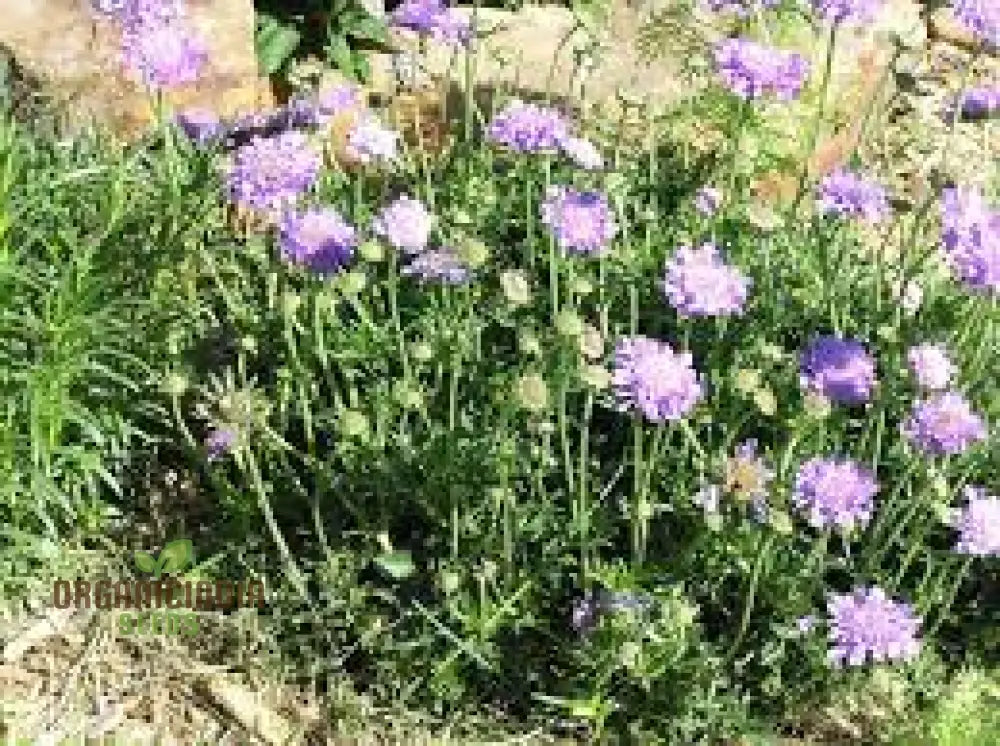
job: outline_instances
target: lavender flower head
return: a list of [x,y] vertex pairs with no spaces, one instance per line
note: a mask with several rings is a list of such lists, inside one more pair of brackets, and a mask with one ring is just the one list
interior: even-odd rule
[[527,153],[559,150],[569,135],[569,126],[562,114],[555,110],[520,101],[513,101],[497,114],[488,126],[487,137],[493,142],[515,151]]
[[963,554],[980,557],[1000,556],[1000,498],[988,495],[985,489],[976,487],[965,487],[965,494],[967,502],[960,515],[957,524],[959,539],[954,551]]
[[724,263],[715,245],[706,243],[698,248],[681,246],[667,264],[664,291],[670,304],[676,309],[681,317],[723,316],[742,314],[751,281],[736,269]]
[[703,394],[703,389],[690,354],[676,352],[666,343],[641,335],[621,339],[616,348],[612,382],[619,404],[624,408],[638,411],[648,420],[656,423],[681,419],[691,412]]
[[872,22],[883,4],[883,0],[813,0],[813,5],[816,13],[828,22],[836,24],[864,24]]
[[235,202],[257,209],[275,209],[292,202],[313,186],[317,179],[321,168],[321,157],[308,143],[304,135],[298,132],[286,132],[267,138],[257,137],[237,150],[228,177],[228,189]]
[[471,278],[471,270],[451,248],[438,248],[425,251],[413,257],[400,271],[403,276],[415,277],[425,282],[432,282],[455,285],[464,284]]
[[890,212],[886,190],[881,184],[844,169],[840,169],[824,177],[819,185],[817,205],[822,214],[834,214],[846,217],[856,217],[870,223],[877,223],[884,219]]
[[312,209],[297,213],[289,212],[284,215],[280,227],[280,244],[283,257],[291,263],[305,266],[316,272],[325,274],[334,272],[350,262],[357,243],[357,231],[344,220],[335,209]]
[[870,520],[874,505],[874,498],[879,488],[873,474],[855,462],[847,459],[833,459],[813,458],[800,465],[792,498],[793,504],[806,515],[810,525],[820,529],[834,527],[846,531],[865,526]]
[[145,24],[127,29],[122,36],[122,60],[126,67],[141,78],[146,86],[154,90],[176,88],[195,82],[208,59],[207,49],[201,40],[177,24]]
[[594,144],[585,138],[569,137],[562,144],[563,151],[577,166],[586,170],[601,170],[604,165],[604,159],[600,152]]
[[830,618],[830,637],[831,647],[828,652],[829,661],[835,665],[863,665],[869,658],[874,662],[911,660],[919,654],[920,643],[917,637],[921,622],[910,605],[893,601],[887,597],[884,591],[876,587],[865,588],[861,587],[848,594],[834,595],[828,600],[828,611]]
[[344,84],[324,88],[319,91],[316,97],[315,108],[318,120],[322,123],[340,114],[345,111],[349,111],[360,107],[362,103],[361,90],[354,84]]
[[91,0],[91,6],[96,13],[114,21],[125,28],[157,24],[170,24],[182,18],[185,14],[185,5],[184,0]]
[[951,7],[955,19],[964,27],[988,46],[995,48],[1000,48],[1000,4],[995,0],[953,0]]
[[399,133],[386,127],[375,116],[367,116],[360,119],[349,132],[346,150],[348,155],[361,163],[368,164],[378,161],[394,162],[398,156],[397,150],[399,138]]
[[219,138],[224,134],[225,128],[219,117],[210,110],[198,108],[190,108],[177,113],[174,121],[191,141],[200,145],[205,145]]
[[426,248],[434,222],[434,217],[421,202],[412,198],[407,195],[403,195],[381,211],[372,224],[373,232],[384,239],[395,248],[408,254],[417,254]]
[[214,461],[220,458],[231,450],[235,444],[237,437],[236,433],[233,429],[223,427],[212,429],[206,438],[205,443],[209,461]]
[[912,346],[907,352],[907,360],[912,374],[920,387],[929,390],[942,390],[949,386],[955,373],[955,367],[949,357],[947,350],[942,345],[928,344]]
[[902,434],[918,448],[926,453],[944,455],[960,453],[987,437],[987,430],[983,419],[972,411],[970,404],[960,393],[948,391],[915,403],[911,415],[902,425]]
[[747,100],[755,100],[767,96],[772,96],[780,100],[791,100],[798,96],[809,70],[808,61],[797,53],[775,49],[744,38],[727,38],[715,46],[714,57],[717,72],[723,84],[736,95]]
[[757,441],[752,439],[738,445],[733,455],[726,460],[724,483],[726,491],[740,499],[755,502],[766,501],[769,490],[769,486],[775,475],[763,459],[757,454]]
[[720,206],[722,201],[722,193],[719,189],[709,186],[703,186],[697,192],[694,199],[694,206],[697,212],[704,216],[709,217],[715,214]]
[[862,344],[856,341],[828,335],[823,335],[814,339],[801,355],[800,366],[800,383],[803,389],[823,396],[832,401],[848,404],[858,404],[866,402],[870,397],[875,384],[875,363]]
[[553,233],[560,248],[566,253],[594,255],[604,253],[617,232],[617,224],[605,195],[599,192],[589,191],[582,192],[566,186],[553,186],[548,189],[547,197],[541,206],[542,221]]
[[944,117],[950,121],[958,109],[959,117],[965,120],[975,120],[988,118],[1000,113],[1000,86],[995,85],[990,87],[975,87],[966,90],[963,95],[946,106],[943,112]]
[[1000,293],[1000,211],[989,205],[979,190],[970,188],[949,188],[943,193],[941,206],[942,220],[942,252],[945,260],[956,277],[972,289]]

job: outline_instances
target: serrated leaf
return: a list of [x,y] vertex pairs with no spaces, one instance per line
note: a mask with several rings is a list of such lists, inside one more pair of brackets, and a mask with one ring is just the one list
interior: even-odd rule
[[135,551],[135,560],[137,568],[141,571],[147,573],[154,573],[157,569],[157,561],[149,554],[142,551]]
[[409,551],[395,551],[375,558],[375,563],[386,573],[396,580],[401,580],[411,575],[416,569]]
[[180,572],[189,564],[193,556],[192,542],[188,539],[178,539],[167,544],[161,552],[159,556],[160,568],[162,572]]

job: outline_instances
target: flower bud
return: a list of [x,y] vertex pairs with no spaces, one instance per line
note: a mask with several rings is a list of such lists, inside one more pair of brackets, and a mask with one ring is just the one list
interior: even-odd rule
[[604,339],[599,329],[592,325],[584,323],[582,333],[579,339],[580,352],[586,359],[591,361],[596,360],[602,357],[604,353]]
[[555,320],[555,328],[560,335],[571,338],[578,338],[583,332],[584,328],[582,319],[574,311],[567,309],[560,311]]
[[433,351],[430,345],[425,342],[414,342],[411,347],[411,354],[414,360],[418,362],[426,362],[432,359],[433,355]]
[[509,270],[502,273],[500,278],[501,286],[507,301],[513,305],[518,306],[527,304],[530,300],[530,285],[528,279],[522,271],[518,270]]
[[611,383],[612,377],[610,372],[600,365],[585,365],[581,371],[581,378],[585,384],[598,390],[602,390],[608,387]]
[[519,348],[523,354],[531,356],[541,354],[541,344],[536,334],[529,330],[525,330],[520,333],[518,340]]
[[536,374],[528,374],[521,377],[517,385],[517,396],[522,407],[533,412],[543,411],[548,407],[549,397],[547,384],[542,377]]
[[341,289],[347,295],[358,295],[364,290],[367,284],[367,277],[363,272],[357,271],[351,271],[341,274]]
[[375,263],[382,261],[385,257],[385,248],[379,241],[371,240],[363,243],[358,247],[359,255],[366,261]]
[[340,416],[339,422],[342,433],[349,438],[363,439],[367,434],[369,430],[369,422],[367,417],[361,412],[354,410],[346,410]]
[[768,387],[764,387],[756,390],[753,395],[753,400],[755,405],[761,413],[767,416],[773,416],[777,411],[777,401],[774,393]]

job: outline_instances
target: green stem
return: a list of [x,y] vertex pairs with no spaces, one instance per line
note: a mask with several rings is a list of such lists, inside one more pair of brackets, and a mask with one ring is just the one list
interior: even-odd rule
[[766,534],[761,540],[747,595],[739,628],[732,644],[726,656],[726,661],[732,661],[735,657],[747,631],[750,617],[754,608],[756,591],[773,542],[773,534]]
[[970,555],[965,557],[962,561],[957,574],[946,597],[946,601],[942,604],[939,613],[933,626],[926,631],[925,637],[930,638],[935,635],[948,615],[961,587],[969,572],[974,558]]

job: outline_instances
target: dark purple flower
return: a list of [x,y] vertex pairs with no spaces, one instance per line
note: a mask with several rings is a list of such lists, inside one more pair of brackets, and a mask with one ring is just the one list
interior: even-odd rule
[[400,273],[405,276],[415,277],[425,282],[432,282],[455,285],[464,284],[471,278],[471,271],[467,264],[450,248],[438,248],[425,251],[411,258],[407,264],[401,268]]
[[792,498],[793,504],[805,514],[811,526],[821,529],[831,527],[847,531],[867,525],[873,512],[874,498],[879,488],[874,476],[869,470],[850,460],[813,458],[802,464],[799,469]]
[[585,634],[591,631],[596,627],[599,617],[600,610],[596,594],[589,592],[582,597],[575,599],[572,605],[570,623],[574,630],[580,634]]
[[847,404],[859,404],[867,401],[870,397],[876,382],[874,361],[862,344],[856,341],[828,335],[824,335],[814,339],[801,355],[800,368],[800,382],[803,389],[819,394],[832,401]]
[[970,88],[965,91],[960,100],[952,101],[945,109],[943,113],[945,118],[950,121],[955,113],[956,106],[958,106],[960,118],[967,120],[975,120],[989,118],[1000,113],[1000,86]]
[[442,0],[406,0],[391,14],[391,25],[429,35],[437,41],[454,45],[467,44],[471,37],[471,20],[459,11],[446,7]]
[[848,594],[833,595],[828,602],[831,647],[828,654],[830,662],[835,665],[861,665],[870,658],[873,662],[911,660],[919,654],[920,644],[917,636],[921,622],[910,605],[896,602],[888,598],[883,590],[876,587],[867,588],[861,587]]
[[582,192],[566,186],[551,186],[548,191],[546,199],[541,206],[542,222],[552,231],[557,243],[565,254],[600,254],[605,252],[617,232],[617,224],[606,197],[602,193],[591,191]]
[[294,201],[316,183],[322,164],[321,157],[309,144],[304,135],[298,132],[284,132],[268,138],[257,137],[236,151],[228,176],[228,189],[234,201],[256,209],[275,209]]
[[988,495],[985,489],[976,487],[965,487],[966,504],[960,514],[957,524],[959,539],[955,549],[960,553],[978,557],[1000,556],[1000,498]]
[[652,422],[661,422],[681,419],[691,412],[703,394],[702,385],[694,368],[692,354],[675,352],[668,344],[645,336],[635,336],[621,339],[616,347],[613,377],[613,386],[620,405],[627,409],[637,410]]
[[972,411],[970,404],[960,393],[949,391],[915,403],[911,416],[902,424],[903,435],[921,450],[927,453],[944,455],[960,453],[987,437],[987,430],[983,419]]
[[727,38],[715,47],[714,57],[717,72],[725,86],[742,99],[753,100],[768,96],[772,96],[780,100],[790,100],[798,96],[809,70],[809,65],[805,58],[796,53],[775,49],[744,38]]
[[519,152],[558,151],[569,136],[569,126],[567,120],[556,110],[518,101],[514,101],[496,115],[488,127],[487,136],[491,141]]
[[865,24],[873,21],[883,4],[883,0],[813,0],[813,5],[817,14],[829,22],[840,24]]
[[995,0],[953,0],[951,7],[954,16],[958,22],[988,46],[995,48],[1000,48],[1000,4]]
[[881,184],[844,169],[838,169],[822,179],[819,186],[817,205],[822,214],[835,214],[847,217],[855,217],[870,223],[878,223],[890,214],[890,210],[886,190]]
[[706,243],[698,248],[683,246],[678,248],[667,264],[665,281],[663,287],[668,300],[681,317],[696,317],[738,315],[742,313],[751,281],[737,269],[724,263],[715,245]]
[[340,269],[350,262],[357,244],[357,231],[344,220],[335,209],[326,208],[309,210],[297,213],[289,212],[284,215],[280,227],[280,242],[282,255],[289,262],[307,267],[319,273],[331,273]]
[[200,145],[205,145],[219,138],[223,135],[225,128],[219,117],[209,109],[191,108],[179,112],[175,117],[176,123],[190,140]]

